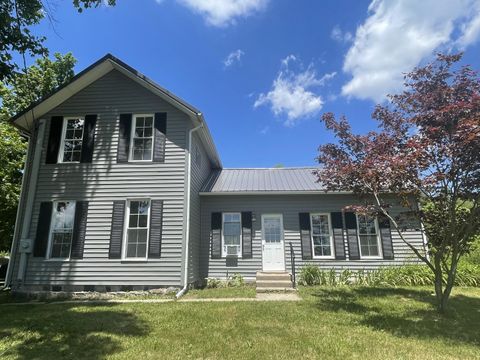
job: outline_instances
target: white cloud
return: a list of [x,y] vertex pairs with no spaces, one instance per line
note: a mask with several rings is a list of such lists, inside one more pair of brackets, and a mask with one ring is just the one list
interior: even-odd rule
[[478,40],[480,33],[480,0],[373,0],[369,7],[369,16],[364,23],[357,28],[353,43],[346,55],[342,70],[352,75],[352,79],[343,86],[342,95],[356,97],[362,99],[372,99],[376,101],[382,101],[386,94],[398,92],[401,88],[403,83],[403,73],[408,72],[424,60],[430,58],[434,52],[443,49],[450,49],[456,46],[464,48]]
[[262,135],[266,135],[269,132],[270,128],[269,126],[267,126],[263,127],[260,131],[261,136]]
[[299,119],[310,117],[318,113],[321,109],[324,103],[323,98],[312,90],[324,85],[330,79],[334,77],[336,73],[327,74],[319,78],[311,63],[305,70],[295,71],[291,69],[291,64],[296,63],[302,65],[294,55],[290,55],[282,60],[281,68],[273,82],[271,90],[267,93],[261,93],[258,97],[254,104],[254,109],[264,105],[268,105],[276,116],[287,115],[287,120],[283,123],[287,126],[294,126]]
[[203,16],[208,24],[219,27],[221,27],[234,24],[237,19],[245,17],[261,11],[265,8],[269,1],[270,0],[176,0],[181,4],[193,11]]
[[241,58],[245,53],[242,50],[238,49],[234,51],[233,51],[224,59],[223,63],[225,68],[227,68],[231,66],[235,63],[240,62]]
[[342,43],[346,43],[352,41],[353,37],[352,33],[347,31],[347,32],[342,31],[340,27],[337,24],[332,30],[331,34],[331,38],[336,41]]

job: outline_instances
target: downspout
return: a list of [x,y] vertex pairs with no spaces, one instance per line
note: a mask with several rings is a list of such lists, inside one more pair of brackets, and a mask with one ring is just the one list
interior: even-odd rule
[[[28,253],[32,253],[33,241],[28,239],[30,228],[34,200],[42,150],[45,127],[45,119],[39,119],[37,133],[34,151],[32,168],[29,172],[25,172],[22,181],[22,188],[21,197],[16,217],[16,224],[20,222],[21,208],[23,204],[25,209],[23,216],[23,221],[20,229],[16,226],[14,234],[14,239],[12,243],[11,255],[5,281],[5,287],[10,285],[14,265],[16,257],[16,251],[19,247],[20,257],[17,279],[22,282],[24,277]],[[25,166],[26,170],[30,161],[30,150],[29,148]],[[29,141],[29,147],[33,145]],[[17,235],[20,230],[20,236]],[[19,246],[16,243],[20,242]]]
[[187,175],[186,204],[186,217],[185,240],[185,250],[184,273],[184,285],[182,289],[175,295],[177,299],[184,295],[188,288],[188,273],[189,251],[190,224],[190,207],[191,185],[191,153],[192,137],[193,133],[203,127],[203,122],[199,125],[189,130],[187,148],[188,149],[187,170],[186,177]]

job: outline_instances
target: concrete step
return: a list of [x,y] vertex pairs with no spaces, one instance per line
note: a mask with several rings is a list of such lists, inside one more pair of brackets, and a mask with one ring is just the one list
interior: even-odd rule
[[290,274],[289,274],[285,272],[257,272],[256,277],[256,281],[262,280],[266,280],[270,281],[275,280],[286,280],[290,281],[291,279]]
[[257,289],[260,288],[266,288],[264,287],[271,288],[290,288],[293,286],[291,281],[289,280],[258,280],[257,279],[256,284]]
[[283,288],[279,287],[264,287],[258,288],[257,286],[256,292],[259,293],[279,292],[295,292],[298,290],[292,287],[287,287]]

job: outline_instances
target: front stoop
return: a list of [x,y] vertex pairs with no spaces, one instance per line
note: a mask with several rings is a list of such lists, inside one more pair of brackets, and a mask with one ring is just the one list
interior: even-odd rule
[[291,280],[290,274],[283,272],[256,272],[256,289],[257,293],[272,292],[292,292],[296,291]]

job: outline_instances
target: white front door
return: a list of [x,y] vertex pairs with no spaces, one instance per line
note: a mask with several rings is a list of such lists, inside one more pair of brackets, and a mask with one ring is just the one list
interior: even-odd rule
[[284,237],[283,224],[283,219],[281,214],[264,214],[262,217],[262,245],[263,249],[262,253],[263,263],[263,271],[285,271]]

